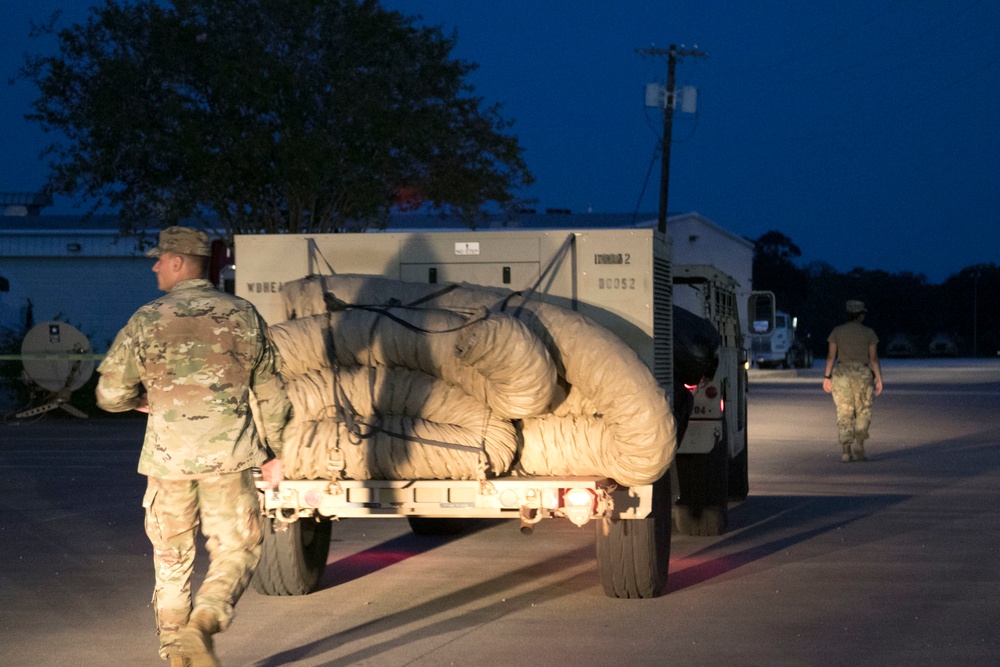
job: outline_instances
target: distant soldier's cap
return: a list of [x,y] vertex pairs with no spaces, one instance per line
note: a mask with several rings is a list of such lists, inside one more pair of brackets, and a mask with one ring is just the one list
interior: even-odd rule
[[173,226],[160,231],[158,246],[148,250],[145,254],[149,257],[158,257],[167,252],[207,257],[211,255],[211,249],[208,235],[203,231],[187,227]]
[[849,314],[853,314],[866,313],[867,311],[864,302],[857,300],[848,300],[846,303],[846,312]]

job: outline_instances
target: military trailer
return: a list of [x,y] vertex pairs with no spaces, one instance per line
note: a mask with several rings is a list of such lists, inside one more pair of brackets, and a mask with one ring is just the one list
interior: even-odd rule
[[[547,304],[608,330],[636,356],[664,398],[674,392],[672,296],[674,285],[669,238],[654,229],[584,229],[568,230],[454,231],[395,233],[240,235],[235,238],[236,294],[252,301],[274,330],[290,316],[286,288],[309,276],[357,276],[400,282],[402,294],[422,293],[421,298],[378,304],[379,318],[397,318],[392,308],[438,307],[454,294],[473,286],[496,289],[515,316],[537,304]],[[309,479],[286,479],[278,489],[261,493],[266,525],[262,561],[254,580],[255,589],[265,594],[294,595],[313,591],[326,564],[333,519],[404,517],[417,534],[447,534],[463,521],[476,518],[514,518],[526,534],[542,519],[567,519],[577,525],[594,524],[599,576],[605,593],[611,597],[644,598],[659,595],[666,584],[675,493],[668,473],[630,484],[606,474],[530,474],[522,470],[463,479],[416,477],[408,479],[363,479],[344,474],[345,464],[339,459]],[[720,400],[735,398],[734,423],[723,429],[695,424],[697,446],[686,453],[690,459],[713,458],[714,464],[693,469],[683,477],[682,488],[697,488],[699,475],[729,478],[735,469],[735,496],[746,496],[745,377],[734,371],[728,343],[723,351],[726,379],[719,388],[696,387],[696,420],[719,422],[722,406],[712,407]],[[726,506],[715,491],[696,501],[682,526],[694,534],[713,534],[725,526],[715,513],[714,523],[700,518]],[[655,456],[670,461],[676,447],[673,419],[669,412],[662,417],[669,437]],[[325,294],[328,305],[341,311],[363,305],[343,303],[337,294]],[[738,338],[729,316],[712,320],[725,323],[729,337]],[[692,522],[715,526],[691,531]],[[506,303],[516,295],[521,306]],[[711,286],[720,282],[713,276],[706,278]],[[721,306],[710,305],[714,317]]]

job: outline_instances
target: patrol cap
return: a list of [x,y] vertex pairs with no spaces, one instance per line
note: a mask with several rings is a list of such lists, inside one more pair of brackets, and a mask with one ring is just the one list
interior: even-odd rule
[[166,252],[206,257],[211,256],[211,249],[208,235],[203,231],[181,226],[172,226],[162,230],[159,234],[159,241],[157,246],[150,249],[145,253],[147,257],[159,257]]
[[867,311],[864,302],[857,300],[848,300],[846,303],[846,313],[854,315],[852,314],[866,313]]

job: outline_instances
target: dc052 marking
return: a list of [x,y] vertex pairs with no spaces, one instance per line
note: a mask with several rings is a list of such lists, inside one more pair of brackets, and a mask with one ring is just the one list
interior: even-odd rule
[[603,290],[635,290],[636,278],[625,277],[621,278],[598,278],[598,289]]

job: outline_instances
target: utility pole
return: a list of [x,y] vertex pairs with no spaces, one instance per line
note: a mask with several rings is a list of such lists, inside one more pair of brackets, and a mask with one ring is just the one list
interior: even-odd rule
[[661,176],[659,205],[658,228],[661,233],[666,233],[667,206],[669,187],[670,158],[673,112],[675,104],[675,71],[677,62],[684,57],[707,57],[707,53],[692,49],[678,48],[672,44],[666,49],[651,48],[645,49],[635,49],[636,53],[643,55],[666,57],[667,61],[667,81],[663,136],[661,142]]

